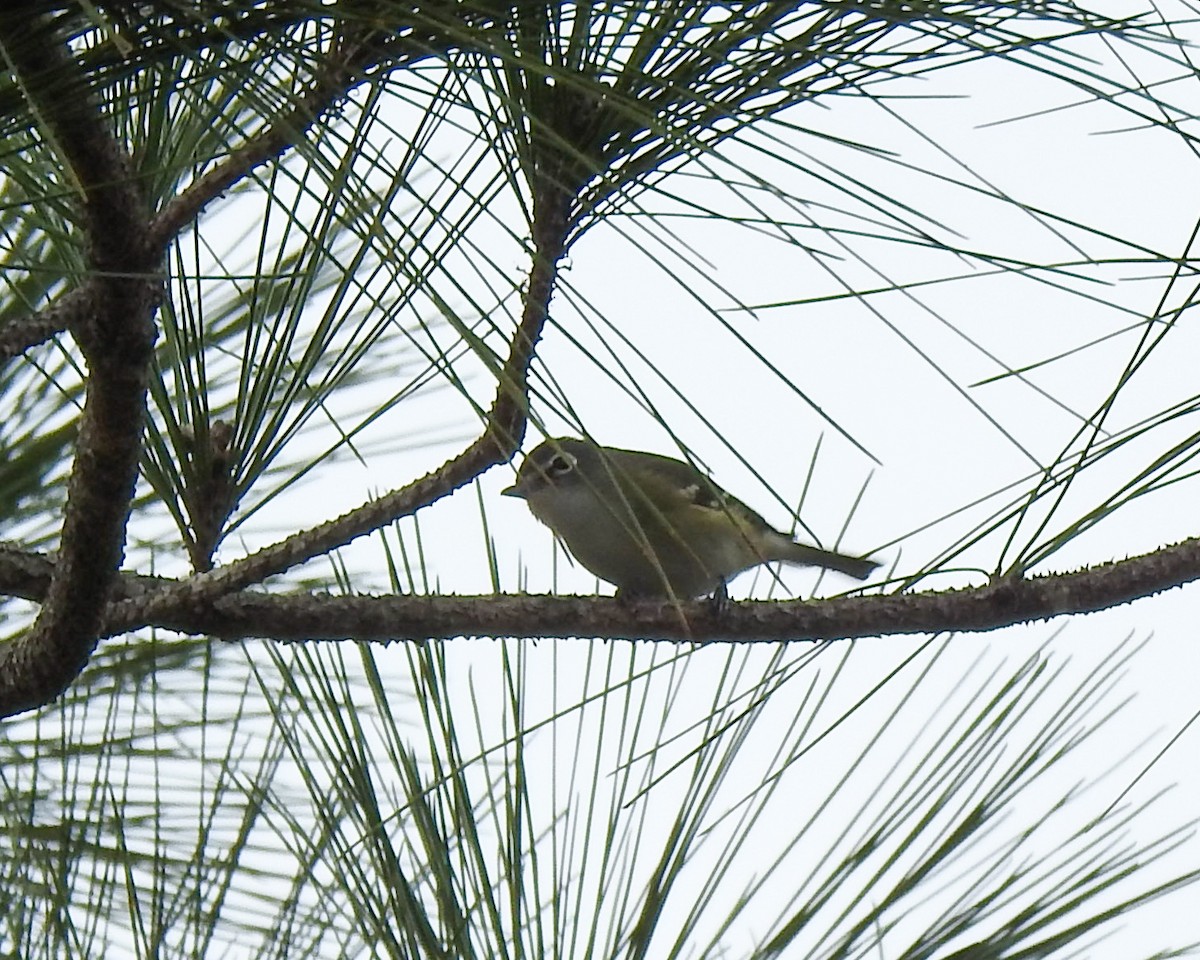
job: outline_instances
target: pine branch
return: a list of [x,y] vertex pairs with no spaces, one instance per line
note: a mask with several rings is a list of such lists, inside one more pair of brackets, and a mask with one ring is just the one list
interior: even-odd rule
[[84,666],[98,639],[104,607],[124,554],[125,531],[138,470],[149,370],[155,336],[153,317],[161,299],[160,260],[145,243],[148,216],[140,192],[128,173],[128,160],[103,120],[101,111],[85,90],[66,45],[53,35],[46,20],[11,11],[0,19],[0,51],[38,118],[40,131],[57,153],[67,178],[74,183],[79,223],[86,240],[86,259],[89,277],[67,317],[70,332],[84,354],[89,372],[86,397],[69,485],[57,562],[38,618],[33,628],[0,650],[0,714],[9,715],[48,702],[64,690]]

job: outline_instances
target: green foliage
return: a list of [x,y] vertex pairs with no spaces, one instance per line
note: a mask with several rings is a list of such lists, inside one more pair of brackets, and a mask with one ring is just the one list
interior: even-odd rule
[[[1044,562],[1132,504],[1195,477],[1195,379],[1124,409],[1130,381],[1174,347],[1191,260],[1011,196],[963,164],[928,172],[864,128],[853,137],[821,127],[818,111],[902,118],[912,90],[974,65],[1018,67],[1181,145],[1194,145],[1183,115],[1196,90],[1177,23],[1148,15],[1118,22],[1067,3],[666,3],[567,5],[347,2],[211,3],[44,4],[155,211],[165,216],[209,177],[246,162],[227,190],[182,220],[169,249],[128,567],[187,574],[242,556],[430,469],[429,456],[479,432],[528,291],[523,280],[539,206],[566,197],[570,257],[525,399],[536,429],[590,431],[626,416],[690,447],[699,433],[730,464],[757,462],[719,417],[736,392],[681,382],[652,336],[675,319],[653,303],[637,318],[610,316],[587,277],[594,241],[616,240],[627,257],[602,264],[609,287],[644,269],[711,324],[686,334],[725,343],[851,454],[814,444],[802,496],[819,485],[826,456],[859,457],[870,444],[743,321],[781,309],[863,307],[931,381],[951,383],[964,409],[1010,452],[980,497],[892,527],[897,542],[952,529],[896,578],[907,586],[963,568],[998,574]],[[68,697],[0,734],[0,956],[793,957],[1019,957],[1080,955],[1120,923],[1136,929],[1140,957],[1182,955],[1190,944],[1159,944],[1147,910],[1193,895],[1188,823],[1158,826],[1158,800],[1104,812],[1137,763],[1106,748],[1120,726],[1121,674],[1139,651],[1126,645],[1071,668],[1050,646],[1005,663],[949,640],[771,649],[468,641],[404,645],[224,643],[147,635],[108,640]],[[985,306],[993,279],[1014,280],[1108,309],[1103,327],[1021,364],[988,353],[987,330],[944,321],[946,339],[989,357],[984,382],[1048,395],[1077,425],[1061,448],[1036,447],[978,394],[950,348],[940,355],[885,309],[970,282]],[[70,291],[86,263],[69,167],[16,83],[0,81],[0,333]],[[65,333],[0,369],[0,507],[5,540],[51,549],[57,536],[86,370]],[[508,578],[480,485],[479,521],[404,520],[363,547],[288,574],[291,584],[344,592],[464,590],[472,571],[498,591]],[[1072,251],[985,249],[914,182],[1022,221]],[[1093,398],[1064,400],[1036,375],[1131,333],[1138,343]],[[1129,269],[1168,276],[1161,308],[1149,318],[1102,286]],[[753,296],[718,276],[712,261],[742,245],[771,252]],[[1154,60],[1166,79],[1121,79],[1113,49]],[[899,249],[916,265],[902,277],[875,265]],[[605,386],[600,415],[577,384],[590,376]],[[844,482],[842,515],[853,513],[864,482]],[[797,497],[758,474],[777,507]],[[821,364],[817,337],[791,336]]]

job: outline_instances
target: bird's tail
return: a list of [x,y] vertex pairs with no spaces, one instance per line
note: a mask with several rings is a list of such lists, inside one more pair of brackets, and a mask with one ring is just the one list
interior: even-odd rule
[[789,542],[776,559],[795,564],[821,567],[835,570],[858,580],[865,580],[880,564],[872,559],[847,555],[825,550],[801,543]]

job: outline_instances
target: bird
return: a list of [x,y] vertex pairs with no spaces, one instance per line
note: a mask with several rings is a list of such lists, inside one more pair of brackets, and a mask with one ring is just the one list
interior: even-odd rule
[[618,598],[684,600],[708,597],[724,601],[727,581],[747,569],[774,561],[831,569],[863,581],[880,565],[876,560],[830,551],[795,541],[727,492],[691,463],[652,453],[602,446],[585,439],[563,437],[545,440],[525,457],[514,483],[501,494],[525,500],[530,512],[559,538],[573,557],[595,576],[616,586]]

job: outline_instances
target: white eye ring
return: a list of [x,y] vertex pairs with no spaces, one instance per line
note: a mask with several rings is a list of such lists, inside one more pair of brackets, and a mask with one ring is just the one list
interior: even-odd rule
[[552,477],[562,476],[572,471],[576,466],[577,462],[577,458],[568,453],[560,451],[554,455],[548,464],[546,470],[547,476]]

